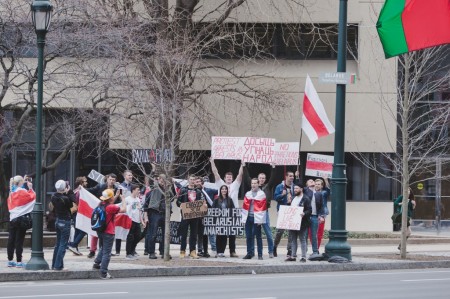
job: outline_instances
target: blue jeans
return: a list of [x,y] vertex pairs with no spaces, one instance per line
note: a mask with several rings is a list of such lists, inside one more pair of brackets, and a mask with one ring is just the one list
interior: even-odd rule
[[272,234],[270,224],[269,212],[267,210],[266,216],[267,214],[266,223],[262,224],[262,226],[267,237],[268,251],[269,254],[273,253],[273,251],[274,243]]
[[149,221],[148,225],[149,227],[147,233],[147,237],[146,237],[148,244],[147,242],[148,251],[146,251],[150,254],[154,254],[155,253],[156,241],[158,226],[161,226],[162,231],[163,241],[160,243],[159,250],[162,255],[164,252],[164,241],[165,225],[164,220],[165,222],[165,216],[166,215],[155,212],[149,212],[148,217],[149,215]]
[[256,236],[257,242],[257,246],[258,256],[262,256],[263,247],[262,244],[261,225],[255,224],[254,222],[254,218],[253,216],[249,216],[246,221],[245,225],[245,229],[247,245],[247,255],[255,256],[254,255],[254,239]]
[[97,256],[94,261],[94,263],[99,264],[100,264],[100,272],[102,275],[106,275],[110,261],[112,249],[114,242],[115,235],[104,233],[98,233],[99,243],[99,250]]
[[208,238],[211,246],[211,250],[213,251],[217,251],[216,240],[216,236],[214,235],[208,235]]
[[75,230],[74,238],[73,242],[69,242],[69,246],[70,246],[74,247],[78,249],[78,246],[79,244],[86,235],[87,234],[83,231],[77,228]]
[[312,215],[310,219],[311,219],[311,237],[312,249],[313,253],[319,253],[318,246],[317,234],[319,222],[317,215]]
[[63,261],[66,251],[66,250],[70,235],[71,221],[69,220],[65,220],[57,218],[55,223],[56,235],[56,242],[53,254],[52,265],[52,269],[61,270],[65,267]]

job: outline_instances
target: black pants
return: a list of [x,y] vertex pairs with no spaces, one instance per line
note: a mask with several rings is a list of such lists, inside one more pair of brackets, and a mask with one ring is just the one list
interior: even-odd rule
[[227,239],[229,239],[229,248],[230,254],[236,252],[236,236],[234,235],[227,236],[225,235],[217,235],[216,238],[217,253],[224,253],[227,243]]
[[189,250],[191,251],[195,251],[196,249],[197,238],[198,224],[198,220],[199,219],[195,218],[193,219],[189,219],[185,220],[185,219],[182,220],[180,225],[181,235],[181,245],[180,249],[181,251],[185,251],[187,246],[187,241],[188,227],[190,231],[189,240]]
[[9,234],[7,246],[7,250],[8,260],[11,261],[14,259],[14,252],[15,250],[17,262],[22,262],[23,245],[25,237],[26,232],[27,231],[23,228],[14,227],[14,226],[10,224],[9,229]]
[[141,231],[140,226],[140,224],[136,222],[132,222],[132,224],[126,240],[126,254],[128,255],[132,255],[135,251],[137,245],[140,240]]
[[198,236],[197,234],[198,242],[198,250],[199,252],[208,253],[208,236],[206,235],[204,235],[204,227],[202,219],[204,218],[199,218],[198,223]]
[[122,240],[120,239],[116,239],[115,242],[115,248],[116,254],[120,254],[121,246],[121,244]]

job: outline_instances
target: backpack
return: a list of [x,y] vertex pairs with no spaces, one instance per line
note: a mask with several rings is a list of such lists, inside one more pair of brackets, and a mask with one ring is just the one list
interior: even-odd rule
[[106,205],[102,204],[101,204],[94,208],[94,209],[91,216],[91,229],[94,231],[100,232],[104,232],[105,231],[107,227],[106,218]]

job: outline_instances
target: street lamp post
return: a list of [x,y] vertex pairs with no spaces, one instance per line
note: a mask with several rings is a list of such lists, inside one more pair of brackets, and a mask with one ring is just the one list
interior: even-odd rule
[[32,213],[33,219],[32,242],[32,248],[31,259],[26,265],[26,270],[47,270],[50,268],[44,258],[43,245],[43,217],[44,213],[42,203],[41,179],[42,169],[42,117],[43,95],[43,67],[44,57],[45,37],[49,27],[51,18],[51,14],[53,7],[49,0],[35,0],[31,5],[31,10],[33,23],[37,36],[38,58],[38,67],[37,110],[36,139],[36,176],[35,180],[36,202]]
[[[332,204],[331,229],[329,233],[329,241],[325,248],[325,252],[330,256],[341,256],[351,260],[351,247],[347,241],[348,232],[346,230],[346,189],[347,185],[346,168],[344,161],[345,147],[344,149],[345,139],[345,102],[346,84],[338,84],[336,91],[336,126],[335,139],[334,162],[332,176],[332,195],[333,199]],[[339,15],[338,44],[338,49],[337,72],[346,72],[347,16],[347,8],[348,0],[340,0]]]

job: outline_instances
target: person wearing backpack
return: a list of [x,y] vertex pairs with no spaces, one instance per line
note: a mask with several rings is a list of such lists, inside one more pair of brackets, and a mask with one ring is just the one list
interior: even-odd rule
[[105,189],[100,197],[101,202],[99,204],[98,208],[103,211],[104,215],[98,212],[99,209],[94,209],[92,221],[94,216],[98,216],[100,225],[91,227],[96,230],[98,235],[100,248],[94,261],[93,268],[100,270],[100,279],[111,279],[112,277],[108,272],[108,266],[110,261],[112,249],[115,237],[115,229],[114,218],[116,214],[126,212],[127,207],[126,202],[123,197],[123,195],[119,195],[122,197],[122,204],[119,206],[113,204],[115,199],[113,189]]

